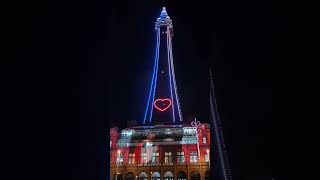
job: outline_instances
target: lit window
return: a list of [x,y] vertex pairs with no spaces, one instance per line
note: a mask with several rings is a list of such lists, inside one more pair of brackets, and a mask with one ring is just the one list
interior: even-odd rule
[[117,153],[117,163],[119,164],[123,164],[124,158],[123,157],[123,153],[121,152],[119,153]]
[[197,151],[191,151],[190,154],[190,162],[192,163],[196,163],[198,160]]
[[173,133],[172,132],[170,129],[166,129],[165,135],[166,134],[168,135]]
[[146,148],[145,147],[141,147],[141,163],[147,163],[147,157]]
[[128,160],[128,164],[135,164],[135,154],[133,153],[129,153]]
[[165,152],[165,163],[172,163],[172,153],[170,152]]
[[184,163],[185,161],[184,153],[182,150],[181,152],[177,152],[177,162],[180,163]]
[[159,154],[158,150],[159,152],[159,147],[158,146],[154,146],[152,150],[152,160],[151,158],[153,164],[154,163],[159,163]]
[[203,144],[206,144],[207,143],[206,138],[207,137],[203,137]]
[[209,162],[209,153],[208,155],[209,151],[206,151],[205,154],[205,162]]
[[158,163],[159,161],[159,153],[157,152],[153,152],[152,155],[152,163]]

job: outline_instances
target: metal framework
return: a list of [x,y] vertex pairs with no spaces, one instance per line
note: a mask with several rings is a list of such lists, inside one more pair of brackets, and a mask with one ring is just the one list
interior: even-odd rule
[[[148,97],[147,102],[146,108],[143,119],[143,125],[147,122],[151,123],[154,109],[155,96],[156,92],[158,76],[159,64],[160,43],[166,43],[167,64],[169,77],[168,79],[168,83],[170,94],[171,101],[170,104],[172,111],[172,120],[175,124],[177,117],[180,122],[184,121],[183,120],[179,100],[175,76],[173,60],[172,47],[172,38],[173,34],[172,27],[173,29],[172,21],[168,15],[165,7],[163,7],[162,11],[159,17],[155,23],[155,28],[157,40],[157,44],[156,48],[155,59],[152,78]],[[161,42],[160,35],[161,37],[161,28],[166,27],[166,42]]]

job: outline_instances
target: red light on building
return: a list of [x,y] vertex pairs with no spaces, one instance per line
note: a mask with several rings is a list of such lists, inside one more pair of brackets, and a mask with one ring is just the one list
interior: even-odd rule
[[[188,124],[184,125],[164,125],[148,127],[139,126],[137,127],[126,128],[119,133],[116,146],[111,147],[111,157],[110,172],[110,178],[115,180],[115,174],[120,173],[117,179],[130,179],[131,176],[136,177],[137,175],[139,179],[149,179],[153,174],[155,179],[159,178],[176,179],[183,179],[184,175],[187,180],[192,175],[196,180],[196,176],[205,177],[209,175],[209,162],[208,149],[210,149],[210,124],[203,124],[204,129],[198,139],[198,141],[195,133],[196,129]],[[198,152],[197,142],[199,144],[199,150]]]

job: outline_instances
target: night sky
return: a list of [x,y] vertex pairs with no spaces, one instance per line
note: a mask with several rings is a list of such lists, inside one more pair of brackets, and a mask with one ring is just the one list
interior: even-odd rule
[[312,66],[306,61],[294,61],[282,53],[286,51],[285,42],[289,32],[283,30],[283,12],[277,3],[249,0],[218,0],[210,2],[164,1],[85,1],[49,1],[12,3],[4,25],[9,40],[5,42],[9,50],[4,52],[11,58],[2,58],[0,70],[2,92],[1,94],[3,133],[1,160],[5,166],[0,175],[1,179],[71,179],[84,180],[105,179],[107,172],[105,168],[108,156],[108,131],[110,124],[122,127],[127,120],[140,120],[143,113],[155,55],[155,39],[154,23],[164,5],[174,25],[173,54],[178,91],[184,117],[194,117],[203,122],[209,122],[209,69],[212,67],[219,111],[221,118],[227,149],[230,156],[232,174],[234,180],[251,179],[278,179],[280,154],[279,149],[279,134],[284,134],[285,128],[280,127],[281,122],[309,117],[303,108],[307,103],[312,86]]

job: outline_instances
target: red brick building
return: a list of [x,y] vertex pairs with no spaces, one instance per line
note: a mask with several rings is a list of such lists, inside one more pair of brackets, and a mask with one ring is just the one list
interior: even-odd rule
[[[137,179],[144,180],[163,180],[209,179],[210,159],[210,124],[202,124],[202,133],[197,140],[196,129],[190,125],[170,125],[148,126],[141,126],[128,128],[124,129],[118,133],[115,129],[111,129],[110,148],[110,179],[127,180]],[[199,151],[198,148],[197,141],[199,143]],[[200,158],[199,160],[198,154],[200,154]]]

